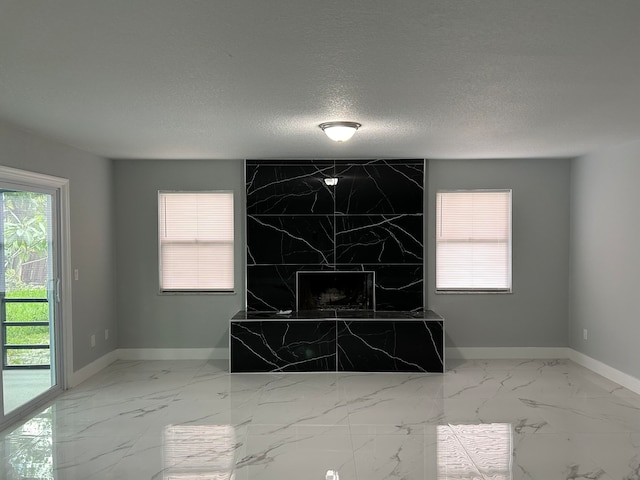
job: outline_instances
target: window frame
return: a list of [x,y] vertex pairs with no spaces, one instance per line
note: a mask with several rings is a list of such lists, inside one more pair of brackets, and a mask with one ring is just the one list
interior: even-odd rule
[[[236,295],[236,276],[235,272],[236,264],[236,244],[235,211],[236,205],[235,192],[232,190],[158,190],[157,195],[157,218],[158,222],[157,235],[158,249],[157,253],[158,263],[158,295]],[[195,289],[163,288],[163,263],[162,259],[163,249],[163,244],[161,228],[163,219],[161,205],[162,199],[165,194],[223,194],[230,195],[232,203],[231,210],[230,226],[233,236],[230,242],[231,250],[232,273],[233,279],[233,286],[229,289],[218,288],[214,289]]]
[[[465,189],[438,189],[436,192],[434,205],[435,211],[434,240],[434,288],[435,294],[452,295],[461,294],[478,295],[501,295],[513,293],[513,189],[507,188],[495,188],[491,189],[483,188],[469,188]],[[438,198],[440,194],[445,193],[477,193],[485,192],[489,193],[496,192],[508,192],[510,201],[509,208],[508,243],[508,282],[509,286],[505,288],[438,288],[438,221],[439,217],[438,206],[439,205]]]

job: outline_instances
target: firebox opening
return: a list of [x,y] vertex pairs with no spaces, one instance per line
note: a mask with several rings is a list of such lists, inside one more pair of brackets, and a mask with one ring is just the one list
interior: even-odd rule
[[298,310],[375,310],[375,273],[371,271],[298,271],[296,277],[296,302]]

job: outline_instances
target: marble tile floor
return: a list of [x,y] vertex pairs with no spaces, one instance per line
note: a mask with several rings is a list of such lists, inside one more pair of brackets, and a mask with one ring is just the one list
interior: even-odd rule
[[300,374],[228,374],[226,361],[116,362],[81,385],[62,394],[46,408],[0,435],[0,479],[38,479],[271,480],[280,479],[330,480],[435,479],[640,480],[640,396],[568,360],[485,360],[449,363],[445,375],[346,373]]

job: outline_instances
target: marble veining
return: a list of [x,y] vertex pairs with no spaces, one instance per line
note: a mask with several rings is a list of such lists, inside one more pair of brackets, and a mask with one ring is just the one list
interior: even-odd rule
[[336,240],[336,263],[378,263],[382,264],[397,263],[408,263],[421,264],[423,260],[423,215],[370,216],[339,216],[335,218],[336,226],[335,236]]
[[336,323],[331,321],[297,320],[299,321],[247,321],[230,323],[230,363],[232,372],[276,372],[309,371],[319,372],[336,370]]
[[[333,270],[334,268],[324,265],[299,264],[295,265],[247,265],[247,301],[249,310],[259,311],[296,310],[296,271],[304,271]],[[335,265],[340,270],[374,271],[376,284],[376,309],[383,311],[403,311],[420,310],[424,307],[422,294],[423,290],[424,274],[423,265],[403,264],[386,265],[374,264]]]
[[341,480],[446,480],[473,479],[526,480],[636,480],[640,472],[640,396],[568,360],[512,360],[448,361],[448,371],[443,375],[330,372],[323,374],[287,373],[229,375],[224,361],[118,361],[79,386],[64,393],[19,424],[0,433],[0,478],[8,480],[27,479],[56,480],[165,480],[181,478],[208,478],[220,480],[279,480],[299,477],[324,480],[328,470],[338,471]]
[[444,338],[443,323],[439,321],[385,321],[365,322],[358,320],[338,321],[338,336],[337,340],[338,356],[338,370],[345,371],[395,372],[401,371],[440,372],[444,371]]
[[255,215],[262,214],[326,214],[334,212],[334,190],[323,183],[323,178],[336,176],[332,161],[326,164],[311,162],[280,164],[273,162],[252,161],[248,159],[246,166],[247,213]]
[[241,311],[232,318],[230,324],[230,372],[319,372],[342,371],[378,372],[413,372],[435,373],[444,371],[444,321],[433,312],[397,312],[394,319],[393,312],[348,312],[332,310],[291,312],[283,315],[271,312],[260,313]]
[[[248,310],[283,309],[295,308],[295,272],[301,270],[345,270],[366,269],[376,272],[376,296],[381,302],[375,307],[381,310],[408,310],[424,308],[423,290],[424,266],[424,160],[388,160],[374,159],[370,160],[309,160],[272,161],[246,160],[247,306]],[[328,177],[338,177],[337,186],[327,186],[323,180]]]
[[325,265],[334,264],[335,236],[333,217],[327,216],[261,216],[247,215],[247,235],[251,238],[260,240],[251,242],[247,246],[247,260],[249,265],[256,264],[312,264]]
[[347,161],[336,161],[335,176],[339,178],[339,182],[335,190],[336,206],[336,212],[340,214],[352,215],[361,214],[423,214],[422,202],[424,190],[424,162],[420,160],[372,160],[363,162]]

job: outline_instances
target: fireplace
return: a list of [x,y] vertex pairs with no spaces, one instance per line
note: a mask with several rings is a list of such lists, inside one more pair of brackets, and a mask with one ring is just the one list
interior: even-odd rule
[[297,271],[296,276],[296,310],[375,310],[375,273],[371,271]]

